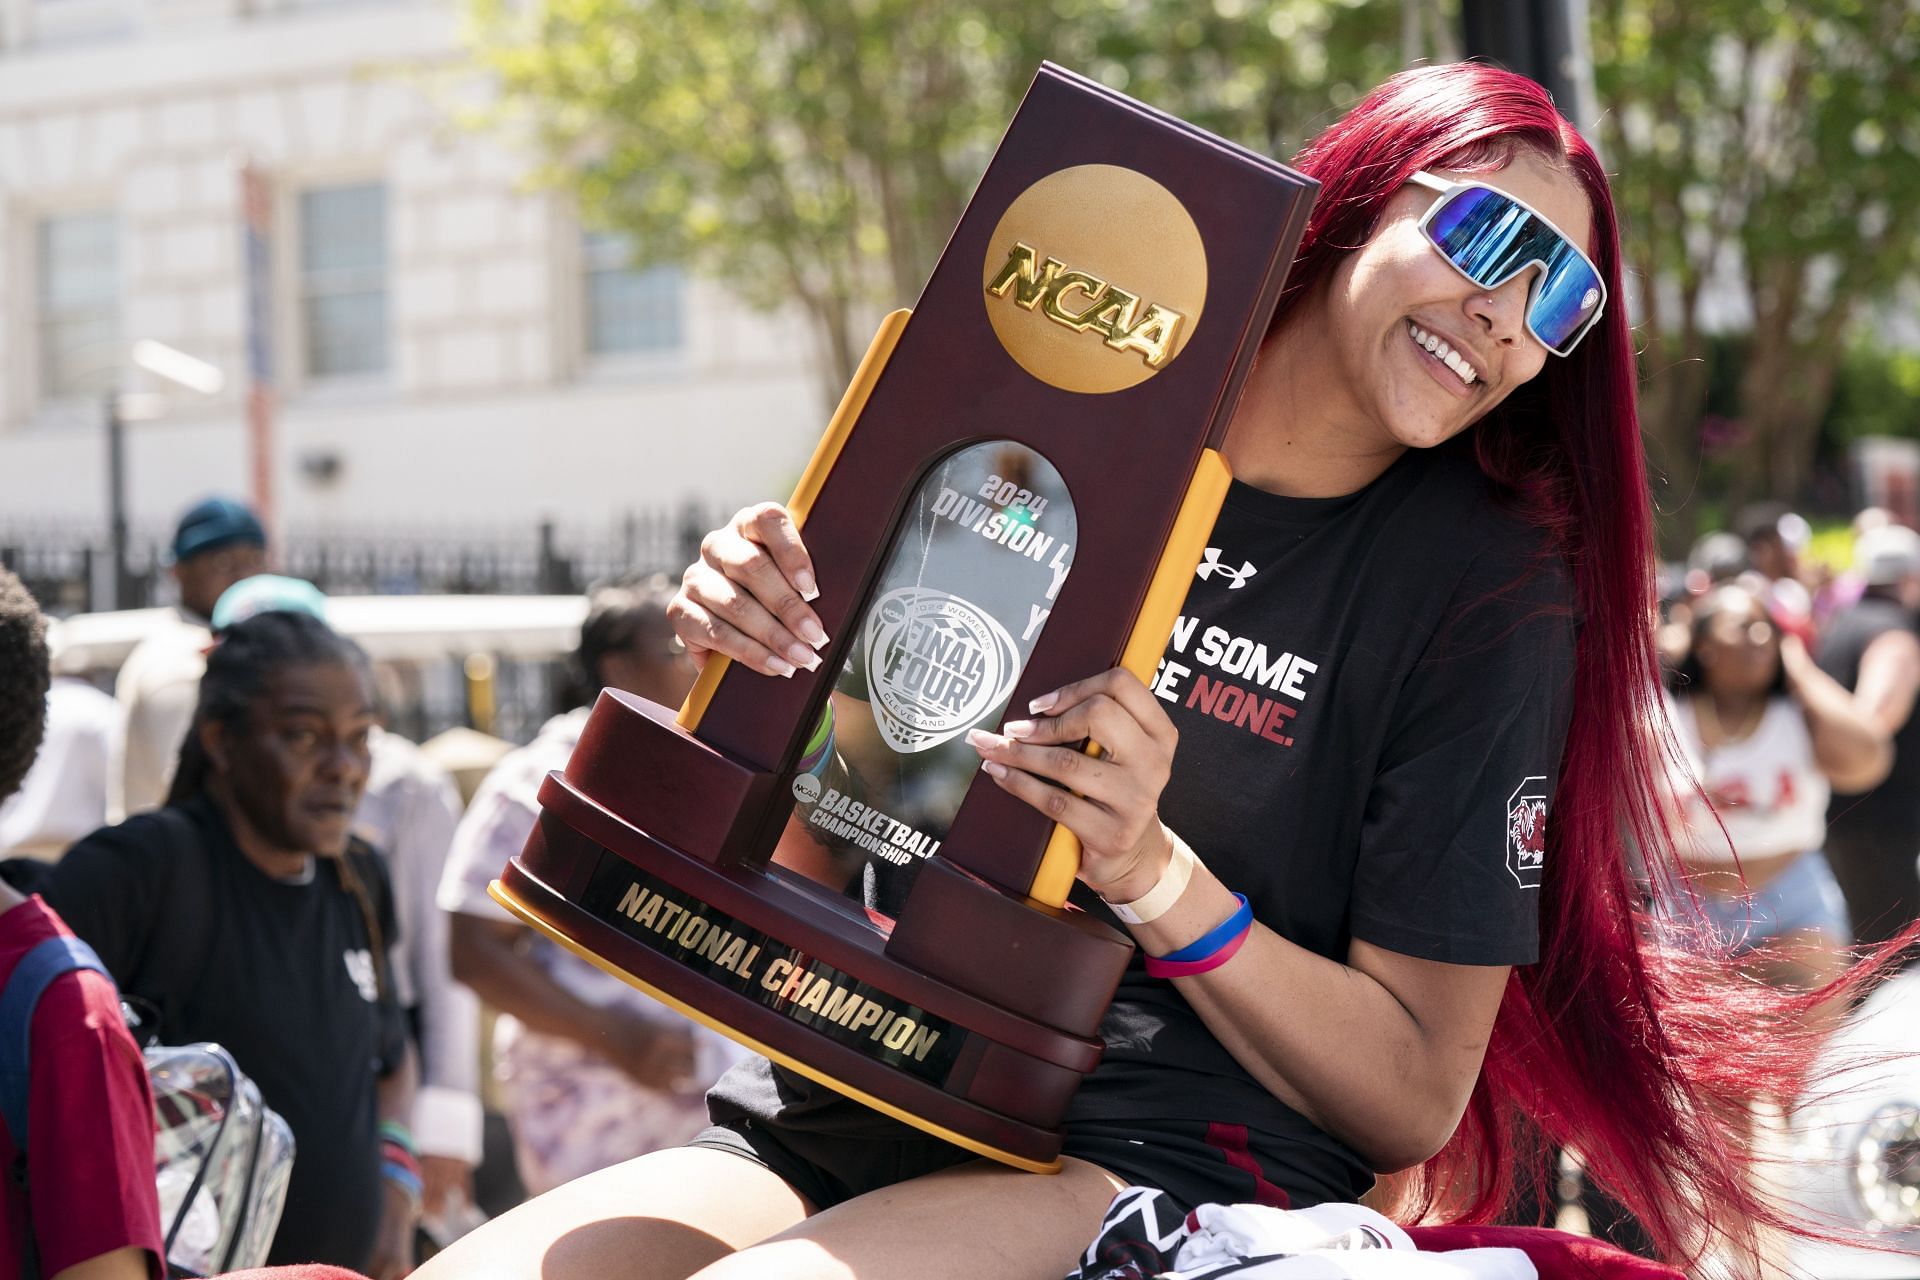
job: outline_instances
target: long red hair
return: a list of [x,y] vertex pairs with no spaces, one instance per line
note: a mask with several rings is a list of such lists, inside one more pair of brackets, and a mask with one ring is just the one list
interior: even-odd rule
[[1655,797],[1670,738],[1660,703],[1652,630],[1655,552],[1650,502],[1635,405],[1636,367],[1621,283],[1618,223],[1600,160],[1535,82],[1490,66],[1467,63],[1412,70],[1391,78],[1305,147],[1291,163],[1323,184],[1274,325],[1321,291],[1344,255],[1366,243],[1384,206],[1418,169],[1495,170],[1525,149],[1556,163],[1586,192],[1593,214],[1592,254],[1612,299],[1606,314],[1569,358],[1550,357],[1544,371],[1476,425],[1472,442],[1482,469],[1514,504],[1548,532],[1575,580],[1580,618],[1573,714],[1548,826],[1539,963],[1514,970],[1500,1009],[1479,1082],[1455,1138],[1415,1176],[1413,1211],[1479,1222],[1497,1217],[1511,1200],[1519,1172],[1540,1180],[1539,1154],[1550,1144],[1578,1149],[1591,1176],[1634,1212],[1668,1257],[1695,1255],[1715,1237],[1746,1242],[1755,1223],[1791,1227],[1753,1188],[1750,1126],[1732,1121],[1756,1095],[1794,1097],[1815,1046],[1792,1031],[1791,1011],[1808,1001],[1753,984],[1733,985],[1713,959],[1691,960],[1654,943],[1628,849],[1639,849],[1647,873],[1660,880],[1678,871]]

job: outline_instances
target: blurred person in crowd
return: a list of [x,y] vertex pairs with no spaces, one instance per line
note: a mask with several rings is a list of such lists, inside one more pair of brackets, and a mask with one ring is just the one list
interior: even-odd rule
[[1864,945],[1885,942],[1920,915],[1920,769],[1920,718],[1914,715],[1916,694],[1920,694],[1920,635],[1916,631],[1916,609],[1920,607],[1920,535],[1901,525],[1888,525],[1863,534],[1856,545],[1855,568],[1864,585],[1860,601],[1836,613],[1823,632],[1819,659],[1823,669],[1854,693],[1856,700],[1895,743],[1893,770],[1877,788],[1836,787],[1828,812],[1827,855],[1847,902],[1855,939]]
[[1686,563],[1685,585],[1689,594],[1695,597],[1702,595],[1713,586],[1730,580],[1751,568],[1746,545],[1737,535],[1724,531],[1714,531],[1701,536],[1690,548]]
[[[96,972],[80,968],[51,980],[31,1014],[27,1081],[0,1080],[0,1087],[26,1089],[27,1156],[21,1169],[17,1135],[0,1123],[0,1167],[14,1172],[0,1184],[0,1258],[19,1264],[32,1252],[40,1275],[61,1280],[144,1280],[164,1275],[160,1213],[156,1189],[153,1104],[142,1055],[123,1022],[114,985]],[[11,796],[29,771],[41,742],[50,679],[43,620],[31,595],[11,572],[0,566],[0,802]],[[25,896],[0,882],[0,988],[30,954],[73,933],[41,898]]]
[[[1858,602],[1864,593],[1866,585],[1858,567],[1850,566],[1829,576],[1815,592],[1814,613],[1816,629],[1822,629],[1837,612]],[[1850,523],[1852,540],[1855,545],[1868,533],[1885,528],[1894,523],[1892,515],[1884,507],[1868,506],[1857,512]]]
[[1655,620],[1655,641],[1663,681],[1670,683],[1691,650],[1691,626],[1694,595],[1686,586],[1686,569],[1681,568],[1658,586],[1657,609]]
[[54,675],[46,696],[46,730],[38,757],[16,793],[0,805],[0,855],[25,855],[53,862],[75,841],[106,823],[110,765],[119,757],[125,716],[115,700],[75,674],[63,674],[56,628],[48,628]]
[[[383,1280],[408,1271],[421,1193],[420,1171],[407,1128],[418,1073],[392,976],[397,927],[384,863],[350,832],[369,769],[368,744],[375,715],[367,660],[359,648],[308,614],[275,610],[235,624],[210,651],[192,726],[164,807],[86,837],[50,871],[45,895],[104,960],[123,991],[155,1006],[166,1042],[217,1041],[228,1049],[293,1131],[298,1146],[285,1208],[268,1260],[276,1264],[315,1261],[355,1267]],[[205,888],[209,927],[201,954],[187,957],[157,944],[167,935],[157,909],[181,894],[182,877]]]
[[1692,546],[1674,588],[1662,590],[1656,627],[1656,646],[1664,677],[1671,678],[1687,660],[1691,647],[1694,604],[1715,587],[1752,571],[1746,543],[1737,535],[1724,531],[1713,531],[1699,537]]
[[1734,522],[1735,533],[1745,542],[1751,570],[1767,583],[1763,597],[1774,622],[1797,635],[1810,646],[1813,635],[1813,596],[1804,576],[1807,569],[1801,557],[1811,540],[1811,527],[1805,519],[1782,503],[1771,501],[1751,504],[1737,513]]
[[1813,990],[1841,974],[1850,933],[1844,900],[1821,850],[1830,791],[1863,791],[1883,781],[1892,763],[1891,734],[1865,713],[1846,689],[1816,666],[1798,637],[1781,629],[1760,594],[1745,585],[1724,585],[1699,600],[1694,612],[1693,643],[1669,712],[1688,767],[1672,780],[1690,842],[1681,845],[1682,863],[1702,909],[1698,917],[1673,901],[1687,886],[1668,886],[1672,920],[1701,924],[1715,936],[1703,940],[1709,954],[1732,954],[1764,980],[1792,989]]
[[[636,1155],[685,1142],[707,1125],[704,1091],[740,1054],[730,1041],[689,1021],[518,922],[487,895],[487,885],[523,847],[539,813],[537,790],[549,771],[563,769],[586,723],[588,705],[549,720],[532,743],[506,757],[481,786],[459,828],[439,899],[452,918],[454,974],[504,1014],[496,1028],[496,1070],[503,1083],[521,1179],[534,1195]],[[696,673],[666,618],[671,589],[663,577],[593,591],[575,660],[586,703],[603,687],[627,691],[671,707],[683,701]]]
[[[451,976],[446,916],[435,905],[435,895],[463,804],[449,776],[410,741],[375,724],[369,735],[370,773],[353,825],[353,833],[386,859],[403,944],[395,967],[396,995],[410,1015],[420,1058],[420,1080],[411,1126],[419,1150],[425,1183],[424,1210],[440,1216],[471,1200],[471,1174],[480,1157],[482,1114],[478,1091],[478,1000]],[[223,593],[209,616],[215,635],[267,611],[287,610],[325,619],[326,597],[308,581],[263,573],[240,581]]]
[[479,1000],[452,975],[448,916],[437,906],[436,896],[463,806],[456,786],[446,772],[411,741],[376,724],[370,737],[371,773],[354,825],[355,833],[387,858],[405,948],[398,994],[412,1014],[420,1058],[421,1080],[412,1119],[425,1179],[425,1209],[430,1218],[450,1213],[473,1200],[472,1175],[481,1158],[483,1115],[479,1092]]
[[462,808],[471,800],[488,773],[516,747],[516,743],[461,725],[454,725],[420,743],[420,750],[449,776],[459,792]]
[[180,518],[171,547],[172,571],[181,599],[165,623],[136,645],[119,671],[114,694],[126,713],[124,748],[110,775],[109,817],[111,821],[159,807],[165,799],[181,745],[194,715],[198,685],[211,639],[210,618],[220,595],[237,581],[262,572],[266,566],[266,534],[257,516],[244,503],[214,496],[195,505]]

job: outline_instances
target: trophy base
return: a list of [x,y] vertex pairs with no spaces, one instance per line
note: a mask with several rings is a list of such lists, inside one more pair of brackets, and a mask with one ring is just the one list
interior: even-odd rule
[[[1029,1172],[1050,1174],[1059,1172],[1062,1163],[1057,1154],[1049,1160],[1036,1160],[945,1128],[921,1116],[856,1087],[780,1049],[759,1040],[692,1005],[678,999],[581,944],[500,880],[491,883],[489,894],[513,914],[545,936],[691,1020],[708,1027],[776,1063],[882,1113],[974,1153]],[[547,908],[567,906],[548,895]]]
[[[681,851],[612,812],[575,784],[572,767],[543,784],[539,826],[491,889],[495,898],[542,933],[673,1008],[812,1080],[972,1152],[1036,1173],[1059,1169],[1060,1122],[1075,1088],[1101,1057],[1098,1020],[1131,950],[1124,936],[1085,915],[1015,898],[937,857],[923,862],[899,924],[778,865],[718,864]],[[611,705],[603,711],[660,732],[658,718]],[[944,946],[909,946],[920,929]]]

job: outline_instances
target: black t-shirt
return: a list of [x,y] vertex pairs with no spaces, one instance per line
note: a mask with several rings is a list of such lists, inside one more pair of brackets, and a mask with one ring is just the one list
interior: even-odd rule
[[[1181,738],[1159,814],[1226,886],[1246,895],[1259,921],[1304,948],[1342,962],[1354,937],[1397,953],[1454,964],[1518,965],[1536,960],[1546,812],[1571,710],[1575,631],[1570,578],[1538,534],[1499,509],[1472,461],[1449,452],[1411,451],[1365,490],[1335,499],[1296,499],[1233,485],[1153,685]],[[1291,1178],[1323,1196],[1352,1200],[1372,1179],[1356,1155],[1270,1095],[1220,1045],[1171,983],[1149,978],[1136,954],[1103,1027],[1107,1054],[1068,1114],[1109,1119],[1155,1113],[1244,1124]],[[1074,901],[1095,912],[1106,908],[1081,884]]]
[[[1575,624],[1571,578],[1542,535],[1502,508],[1463,447],[1409,452],[1361,492],[1334,499],[1289,499],[1233,484],[1153,686],[1182,737],[1159,813],[1225,885],[1248,896],[1259,921],[1309,950],[1343,962],[1353,937],[1414,957],[1459,964],[1528,964],[1538,956],[1538,896],[1545,865],[1544,824],[1572,706]],[[1137,956],[1102,1027],[1107,1051],[1072,1103],[1066,1123],[1111,1126],[1135,1118],[1173,1118],[1247,1126],[1249,1147],[1269,1176],[1302,1200],[1355,1199],[1373,1180],[1361,1157],[1266,1092],[1217,1041],[1171,983],[1146,977]],[[715,1118],[747,1114],[817,1129],[835,1107],[804,1079],[761,1071],[758,1084],[739,1071],[716,1091]],[[1077,884],[1073,901],[1104,915],[1099,899]]]
[[[1915,714],[1896,732],[1894,762],[1888,778],[1865,794],[1845,794],[1835,790],[1828,812],[1828,823],[1842,835],[1903,849],[1910,864],[1920,827],[1920,714]],[[1821,668],[1850,691],[1857,688],[1861,661],[1872,642],[1890,631],[1915,631],[1915,618],[1896,601],[1870,596],[1836,614],[1822,631],[1817,659]]]
[[[243,856],[214,804],[198,797],[180,807],[208,853],[212,932],[200,980],[190,992],[153,990],[195,966],[149,954],[159,935],[154,913],[167,901],[169,864],[178,846],[158,815],[142,815],[92,834],[71,849],[54,869],[43,895],[100,957],[122,987],[169,1011],[162,1030],[167,1043],[217,1042],[227,1049],[293,1131],[297,1148],[285,1208],[268,1261],[274,1264],[318,1261],[360,1269],[368,1260],[383,1205],[375,1084],[402,1061],[405,1021],[393,1001],[379,1000],[370,940],[361,909],[326,859],[316,859],[312,879],[298,885],[271,879]],[[398,939],[390,887],[381,859],[357,840],[350,858],[370,893],[387,948]]]
[[[1846,900],[1856,942],[1864,946],[1886,942],[1920,915],[1920,871],[1916,870],[1916,850],[1920,850],[1920,715],[1912,714],[1894,735],[1894,760],[1888,778],[1862,795],[1835,790],[1828,807],[1827,856]],[[1861,661],[1870,645],[1888,632],[1916,630],[1915,617],[1897,601],[1869,596],[1835,616],[1821,634],[1819,665],[1849,690],[1857,689]]]

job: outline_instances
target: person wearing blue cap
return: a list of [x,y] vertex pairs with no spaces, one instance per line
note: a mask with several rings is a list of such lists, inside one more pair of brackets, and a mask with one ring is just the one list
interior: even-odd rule
[[180,518],[171,548],[172,574],[178,584],[182,606],[198,618],[209,619],[220,596],[234,583],[262,572],[265,567],[266,534],[260,520],[248,506],[229,498],[211,497],[195,505]]
[[189,508],[178,521],[171,548],[171,573],[178,587],[180,602],[166,619],[133,650],[119,672],[114,693],[127,715],[123,747],[109,774],[109,821],[160,807],[170,783],[182,741],[190,724],[211,635],[210,620],[219,597],[234,583],[262,572],[266,566],[266,532],[255,512],[232,498],[210,497]]

